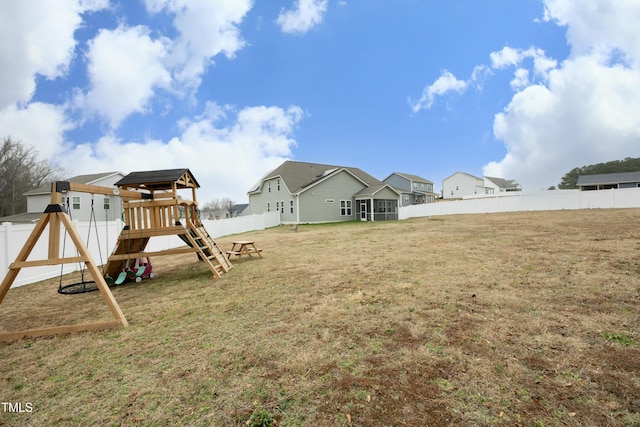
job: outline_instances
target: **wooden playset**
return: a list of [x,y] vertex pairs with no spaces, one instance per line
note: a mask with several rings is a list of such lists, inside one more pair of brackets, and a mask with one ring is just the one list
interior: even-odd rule
[[[150,274],[150,257],[172,255],[195,252],[207,266],[214,277],[219,277],[233,266],[201,223],[198,213],[196,191],[199,185],[188,169],[165,170],[131,173],[116,183],[114,189],[65,181],[52,182],[51,200],[16,259],[11,265],[0,287],[0,305],[22,268],[73,263],[83,263],[90,274],[115,320],[0,333],[0,340],[9,341],[22,338],[129,326],[127,321],[111,292],[107,282],[122,283],[128,274]],[[123,200],[124,220],[126,224],[119,237],[115,247],[101,273],[82,240],[62,203],[62,194],[71,191],[120,196]],[[176,235],[186,243],[188,247],[149,252],[145,250],[150,237]],[[49,225],[48,258],[40,260],[27,260],[45,230]],[[66,230],[75,246],[78,255],[72,257],[60,256],[62,226]],[[191,190],[191,201],[178,196],[178,190]],[[149,265],[144,265],[145,258]]]

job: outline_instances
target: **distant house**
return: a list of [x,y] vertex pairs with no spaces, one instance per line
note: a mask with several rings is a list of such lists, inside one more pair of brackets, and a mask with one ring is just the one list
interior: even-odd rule
[[577,182],[577,186],[581,191],[626,188],[636,188],[640,187],[640,171],[638,172],[632,172],[588,175],[580,175]]
[[248,192],[249,198],[249,209],[252,214],[275,211],[280,213],[282,223],[316,223],[346,221],[358,219],[369,221],[398,219],[398,203],[401,196],[399,191],[388,184],[382,182],[358,168],[291,161],[286,161],[277,168],[263,177],[254,189]]
[[442,185],[442,195],[443,199],[458,199],[465,196],[486,194],[485,190],[484,179],[462,172],[456,172],[443,180]]
[[[122,219],[122,202],[120,197],[114,195],[108,196],[77,192],[72,191],[62,196],[63,206],[69,206],[69,213],[72,219],[82,221],[88,221],[91,216],[92,203],[96,221]],[[51,202],[51,182],[26,193],[27,201],[27,213],[0,218],[1,222],[36,222]],[[114,184],[125,176],[120,172],[107,172],[103,173],[76,176],[64,180],[78,183],[106,187],[115,189]]]
[[401,206],[405,206],[418,204],[431,203],[435,202],[436,197],[436,193],[434,193],[434,183],[419,176],[405,173],[394,172],[382,181],[398,190],[402,193]]
[[237,204],[232,206],[229,208],[224,208],[206,212],[202,212],[204,218],[211,220],[216,220],[237,217],[241,216],[248,215],[249,211],[249,204]]
[[491,194],[503,192],[522,191],[522,188],[518,182],[514,180],[508,180],[500,178],[490,177],[485,176],[484,179],[485,194]]

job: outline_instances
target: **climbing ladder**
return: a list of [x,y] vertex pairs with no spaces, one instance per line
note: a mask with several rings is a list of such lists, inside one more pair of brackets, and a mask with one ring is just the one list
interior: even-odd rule
[[211,237],[204,226],[196,226],[188,221],[185,235],[191,247],[196,249],[200,259],[204,261],[212,272],[218,277],[222,274],[228,272],[232,267],[222,251]]

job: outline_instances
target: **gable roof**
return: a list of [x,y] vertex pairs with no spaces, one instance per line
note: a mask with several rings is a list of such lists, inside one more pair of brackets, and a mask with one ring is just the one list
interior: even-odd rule
[[24,223],[35,223],[39,220],[43,213],[37,212],[39,213],[24,213],[12,215],[0,218],[0,222]]
[[[80,175],[76,176],[63,180],[81,184],[86,184],[91,185],[98,181],[118,174],[123,175],[121,172],[116,171],[114,172],[109,172],[92,174]],[[51,181],[33,190],[23,193],[27,195],[51,194]]]
[[172,169],[149,171],[132,172],[114,184],[119,187],[123,187],[154,190],[167,190],[172,189],[172,184],[176,183],[178,189],[185,188],[198,188],[200,187],[188,168]]
[[443,182],[456,175],[459,174],[465,175],[474,179],[478,180],[482,180],[484,179],[467,173],[458,171],[459,172],[456,172],[444,179]]
[[401,191],[396,189],[390,185],[385,183],[379,183],[381,184],[376,184],[368,186],[364,188],[354,195],[359,198],[370,197],[374,197],[377,193],[385,188],[387,188],[399,195],[403,194]]
[[500,188],[508,189],[512,188],[516,188],[520,185],[514,180],[508,180],[500,178],[492,177],[485,176],[484,178],[492,182],[497,186]]
[[433,182],[417,175],[410,174],[397,172],[393,172],[393,173],[383,180],[384,181],[385,181],[393,175],[397,175],[411,181],[416,182],[424,183],[433,184]]
[[263,177],[257,187],[248,192],[253,193],[259,192],[264,181],[280,177],[289,190],[291,194],[299,193],[304,191],[319,182],[341,171],[346,171],[362,182],[366,186],[383,184],[382,182],[358,168],[330,165],[302,162],[287,160],[278,167]]
[[584,175],[580,175],[577,182],[578,186],[586,185],[603,184],[612,184],[621,183],[636,182],[640,182],[640,171],[636,172],[632,172],[614,173],[606,174]]

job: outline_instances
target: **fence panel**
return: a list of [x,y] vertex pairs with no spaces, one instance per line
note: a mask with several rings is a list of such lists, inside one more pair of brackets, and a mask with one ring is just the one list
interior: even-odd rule
[[562,190],[535,192],[502,193],[493,195],[471,197],[460,200],[399,207],[399,219],[405,219],[417,217],[458,214],[470,214],[496,212],[585,209],[603,208],[640,208],[640,188],[629,188],[594,191]]
[[[92,223],[74,221],[74,225],[96,264],[105,264],[111,253],[114,249],[119,235],[124,226],[124,222],[119,219],[115,221],[99,221]],[[203,224],[213,238],[259,230],[276,226],[280,224],[280,214],[276,212],[211,221],[203,221]],[[18,224],[14,225],[6,222],[0,226],[0,281],[4,279],[10,265],[16,258],[34,228],[35,224]],[[61,274],[61,267],[63,275],[78,270],[82,266],[78,264],[66,264],[61,265],[23,268],[19,273],[12,287],[19,286],[55,277]],[[150,239],[146,249],[151,252],[184,246],[184,242],[178,237],[174,235],[168,236],[157,236]],[[47,259],[48,255],[48,242],[49,230],[48,225],[31,252],[28,260]],[[69,257],[78,255],[76,249],[68,234],[62,231],[61,238],[60,256]]]

